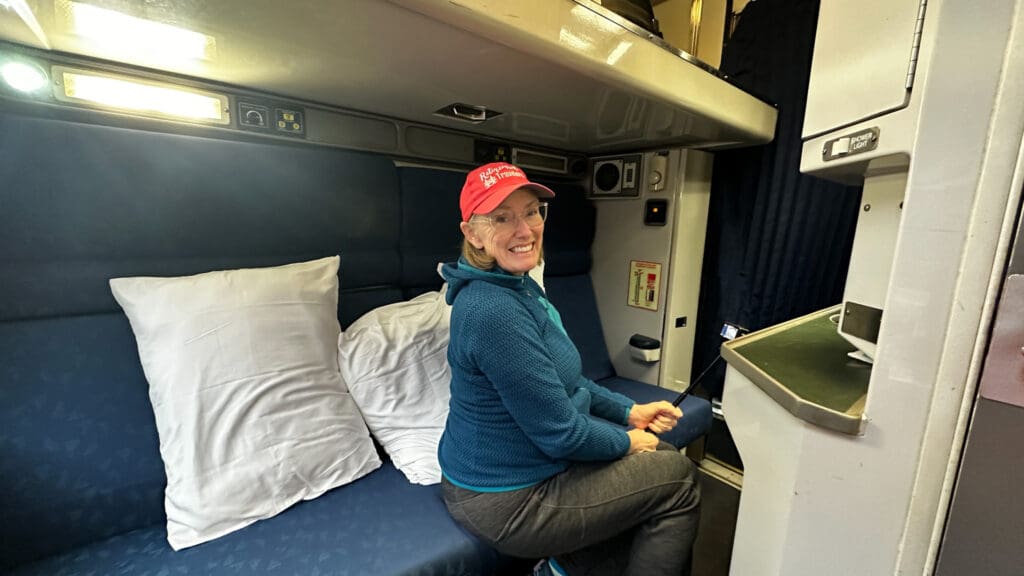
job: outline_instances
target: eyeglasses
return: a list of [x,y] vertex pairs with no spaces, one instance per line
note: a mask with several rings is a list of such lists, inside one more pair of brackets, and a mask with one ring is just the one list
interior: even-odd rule
[[511,211],[503,210],[499,210],[487,215],[483,215],[477,214],[472,217],[473,220],[479,220],[488,222],[497,232],[511,232],[517,229],[521,219],[528,227],[535,228],[539,227],[546,221],[548,204],[547,202],[540,202],[518,215]]

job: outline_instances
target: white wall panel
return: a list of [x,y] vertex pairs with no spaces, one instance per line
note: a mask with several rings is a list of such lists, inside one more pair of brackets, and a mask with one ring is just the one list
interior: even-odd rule
[[[803,131],[804,138],[905,106],[907,101],[907,75],[910,65],[916,24],[919,12],[920,0],[825,0],[820,5],[819,22],[833,23],[824,30],[819,24],[819,33],[816,37]],[[874,15],[866,19],[865,14]]]

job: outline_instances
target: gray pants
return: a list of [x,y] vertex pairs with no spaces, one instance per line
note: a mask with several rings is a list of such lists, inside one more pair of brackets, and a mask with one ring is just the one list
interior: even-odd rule
[[662,442],[656,452],[638,453],[612,462],[576,463],[565,471],[539,484],[515,491],[488,493],[464,489],[442,480],[442,494],[452,517],[469,531],[507,555],[529,558],[554,557],[570,575],[639,575],[648,576],[689,574],[692,550],[699,519],[700,493],[693,463],[670,444]]

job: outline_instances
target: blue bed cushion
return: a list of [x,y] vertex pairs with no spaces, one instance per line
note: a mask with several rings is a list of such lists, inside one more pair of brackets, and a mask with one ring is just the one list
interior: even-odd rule
[[264,574],[338,576],[436,574],[467,575],[495,573],[503,560],[495,552],[464,532],[449,516],[440,497],[439,487],[412,485],[388,462],[381,468],[362,479],[313,500],[297,504],[287,512],[205,544],[174,553],[166,541],[166,530],[162,524],[125,533],[45,560],[16,568],[11,576],[162,575],[211,574],[224,575]]
[[[684,447],[707,433],[712,423],[711,404],[705,399],[689,395],[680,405],[683,415],[675,428],[667,433],[660,435],[660,438],[680,448]],[[622,377],[614,376],[597,381],[597,383],[611,390],[628,396],[639,403],[646,403],[664,400],[671,402],[677,397],[678,392]]]

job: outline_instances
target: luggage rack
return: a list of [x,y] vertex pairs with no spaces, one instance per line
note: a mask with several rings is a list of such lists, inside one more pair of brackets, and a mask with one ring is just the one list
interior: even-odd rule
[[633,33],[650,41],[659,47],[717,77],[727,81],[727,76],[710,64],[703,61],[686,51],[676,47],[669,43],[657,34],[635,23],[631,20],[615,12],[592,0],[572,0],[576,3],[612,21]]

